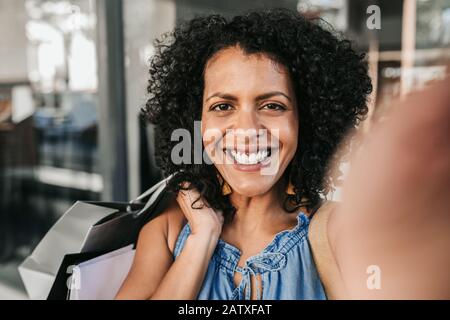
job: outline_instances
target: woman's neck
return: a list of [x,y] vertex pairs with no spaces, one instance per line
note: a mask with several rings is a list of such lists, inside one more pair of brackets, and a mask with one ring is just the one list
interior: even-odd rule
[[257,230],[273,230],[283,226],[289,220],[283,207],[284,197],[284,183],[278,183],[270,190],[264,194],[252,197],[247,197],[233,192],[230,196],[231,202],[236,209],[236,213],[230,224],[235,231],[246,234],[250,234]]

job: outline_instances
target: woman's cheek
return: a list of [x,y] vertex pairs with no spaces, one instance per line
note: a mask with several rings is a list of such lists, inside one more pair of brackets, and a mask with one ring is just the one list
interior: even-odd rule
[[202,123],[202,140],[204,148],[208,156],[213,163],[220,163],[224,161],[224,156],[222,151],[223,149],[223,142],[224,130],[216,125],[209,120],[204,127]]
[[284,118],[274,119],[268,128],[270,132],[271,136],[276,137],[283,146],[285,148],[296,149],[297,145],[299,125],[298,127],[298,121],[289,117]]

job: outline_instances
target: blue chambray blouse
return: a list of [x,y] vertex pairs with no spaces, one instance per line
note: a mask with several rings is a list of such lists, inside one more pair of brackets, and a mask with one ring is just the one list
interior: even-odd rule
[[[262,291],[258,286],[256,294],[258,299],[269,300],[301,300],[306,299],[321,300],[326,299],[325,292],[317,272],[308,241],[308,234],[309,218],[301,211],[297,216],[297,226],[293,229],[279,232],[268,246],[258,254],[249,258],[245,263],[244,267],[237,266],[241,255],[240,250],[220,238],[216,247],[209,265],[197,299],[202,300],[250,300],[251,294],[251,276],[260,275]],[[178,257],[191,231],[189,224],[186,224],[178,236],[174,252],[174,258]],[[233,280],[235,272],[242,273],[241,283],[236,287]]]

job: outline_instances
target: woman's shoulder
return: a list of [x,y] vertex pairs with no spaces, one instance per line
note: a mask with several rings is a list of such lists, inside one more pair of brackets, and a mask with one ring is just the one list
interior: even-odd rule
[[170,202],[167,208],[155,218],[151,220],[141,229],[140,233],[139,238],[147,238],[147,235],[152,234],[158,233],[161,235],[163,235],[166,240],[170,252],[174,252],[176,242],[179,234],[186,223],[186,219],[183,213],[176,200],[174,199],[170,201]]
[[338,203],[334,201],[325,201],[315,212],[311,218],[310,217],[309,231],[308,233],[310,242],[312,243],[313,247],[320,248],[322,252],[325,247],[328,250],[332,251],[333,249],[330,242],[332,242],[332,238],[330,234],[330,218],[337,207]]
[[328,299],[337,299],[342,296],[342,283],[337,262],[335,258],[334,239],[332,231],[333,227],[330,223],[332,216],[338,205],[338,202],[327,201],[317,210],[311,219],[308,235],[316,267],[327,294]]
[[329,217],[329,216],[333,210],[337,207],[338,203],[339,202],[335,201],[327,200],[328,201],[324,201],[320,206],[314,213],[311,219],[312,220],[317,219],[317,220],[321,219],[325,216]]

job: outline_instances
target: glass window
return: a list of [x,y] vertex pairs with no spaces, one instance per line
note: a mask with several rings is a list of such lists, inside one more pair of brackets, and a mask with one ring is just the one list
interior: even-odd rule
[[0,28],[2,35],[13,34],[6,39],[11,50],[0,50],[0,59],[8,62],[8,73],[0,74],[0,266],[0,286],[9,286],[18,297],[22,294],[23,289],[16,267],[28,255],[52,224],[77,200],[98,200],[104,184],[100,175],[97,137],[98,119],[97,92],[98,85],[97,70],[95,0],[50,1],[44,0],[0,0]]

